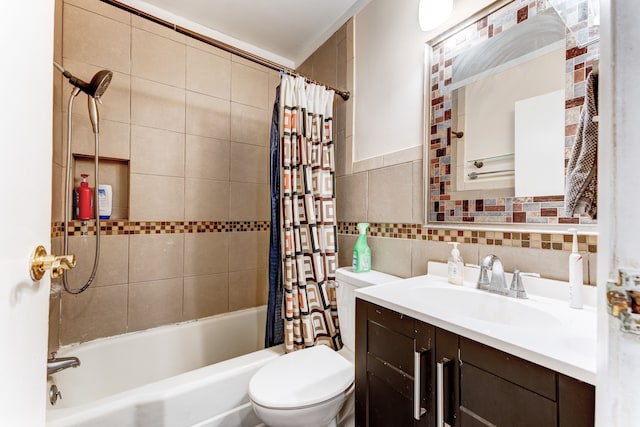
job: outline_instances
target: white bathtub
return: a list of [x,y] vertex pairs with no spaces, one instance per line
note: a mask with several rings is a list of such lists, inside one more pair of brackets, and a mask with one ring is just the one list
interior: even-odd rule
[[54,382],[64,397],[54,406],[48,404],[47,427],[74,426],[108,427],[183,426],[255,426],[260,424],[251,408],[247,392],[249,380],[257,369],[283,352],[281,348],[258,350],[263,347],[266,312],[265,306],[254,309],[244,310],[185,323],[117,336],[62,348],[57,357],[74,356],[80,358],[81,366],[64,370],[50,377],[48,389]]

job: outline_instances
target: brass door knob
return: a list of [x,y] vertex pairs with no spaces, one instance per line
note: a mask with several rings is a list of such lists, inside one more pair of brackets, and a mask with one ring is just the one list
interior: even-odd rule
[[47,270],[51,270],[51,278],[57,278],[61,276],[64,270],[72,269],[76,264],[76,258],[74,254],[60,256],[48,255],[45,248],[40,244],[35,250],[32,256],[30,273],[33,280],[36,281],[41,279]]

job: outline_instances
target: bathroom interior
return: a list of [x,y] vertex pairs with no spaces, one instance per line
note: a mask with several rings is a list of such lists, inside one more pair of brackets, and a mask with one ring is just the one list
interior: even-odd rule
[[[268,321],[270,232],[272,228],[270,136],[276,91],[285,75],[294,74],[349,95],[332,97],[337,268],[351,267],[358,223],[369,223],[372,281],[381,292],[428,278],[446,275],[453,242],[458,242],[466,283],[475,286],[491,255],[495,256],[492,279],[501,265],[509,280],[516,271],[538,273],[540,277],[521,277],[535,304],[539,294],[562,300],[561,317],[572,333],[562,345],[588,350],[581,360],[548,364],[557,352],[519,351],[516,342],[499,344],[501,331],[486,332],[490,349],[553,376],[554,423],[540,424],[525,418],[548,403],[525,409],[516,425],[579,425],[580,416],[559,408],[568,400],[599,425],[611,425],[602,418],[616,398],[601,396],[609,383],[597,371],[603,364],[602,318],[607,319],[608,274],[602,252],[611,258],[611,248],[600,248],[610,209],[598,198],[599,214],[565,215],[564,177],[581,124],[590,73],[598,76],[612,54],[604,51],[610,3],[587,0],[454,0],[451,16],[429,31],[420,29],[418,0],[403,8],[388,0],[356,1],[331,23],[330,30],[292,59],[262,50],[251,54],[251,40],[220,41],[221,34],[198,23],[197,15],[187,9],[182,16],[163,1],[55,0],[53,31],[53,95],[50,253],[75,255],[75,267],[52,280],[48,299],[48,359],[79,362],[46,377],[46,423],[51,426],[96,425],[267,425],[248,393],[249,382],[265,367],[284,359],[282,345],[264,349]],[[455,332],[458,359],[479,335],[460,326],[447,330],[407,302],[381,303],[387,297],[365,289],[359,293],[357,317],[338,324],[358,331],[346,371],[349,377],[347,398],[332,425],[389,425],[367,405],[375,405],[362,328],[391,322],[386,330],[397,332],[394,314],[411,323],[412,345],[418,346],[421,324],[435,323],[434,342]],[[95,188],[95,145],[99,134],[99,184],[111,185],[111,216],[101,221],[98,244],[94,220],[68,219],[71,187],[79,187],[82,173]],[[425,403],[408,417],[414,425],[428,425],[435,410],[440,425],[494,425],[465,408],[448,418],[451,404],[419,395],[405,398]],[[553,91],[561,102],[520,106],[521,126],[505,151],[498,140],[500,98],[531,99]],[[85,81],[107,69],[113,76],[101,96],[75,92],[63,70]],[[582,258],[581,265],[583,310],[569,309],[570,262],[574,246]],[[525,334],[535,336],[524,307],[512,314]],[[544,46],[515,47],[515,39],[537,39],[527,31],[543,33]],[[370,280],[342,270],[333,298],[346,283]],[[495,311],[509,313],[512,297],[488,295],[499,299]],[[487,59],[491,39],[505,39],[513,45],[494,45],[495,57]],[[391,318],[362,320],[378,306]],[[421,355],[405,376],[420,378]],[[505,58],[504,50],[526,49],[523,58]],[[84,104],[99,111],[99,133]],[[497,86],[489,87],[490,67],[500,70]],[[474,132],[485,138],[498,142],[472,146]],[[571,399],[554,389],[574,386]],[[632,325],[619,338],[634,342]],[[632,413],[618,409],[613,419],[624,420]],[[607,115],[601,112],[601,127],[610,130]],[[521,84],[524,74],[541,85]],[[560,134],[545,134],[553,122]],[[575,246],[568,228],[578,228]],[[545,396],[534,385],[526,391]],[[290,425],[309,425],[300,417]],[[469,371],[445,368],[459,376]],[[554,58],[553,74],[544,69]],[[473,129],[489,121],[489,130]],[[484,91],[474,100],[472,91]],[[542,147],[547,140],[560,143]]]

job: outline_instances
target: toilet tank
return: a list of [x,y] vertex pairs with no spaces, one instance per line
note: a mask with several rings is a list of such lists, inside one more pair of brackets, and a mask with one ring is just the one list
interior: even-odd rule
[[338,318],[340,331],[343,342],[347,349],[353,352],[355,348],[355,296],[354,291],[359,288],[369,286],[400,280],[402,278],[377,271],[371,271],[363,273],[354,273],[351,267],[344,267],[336,270],[336,299],[338,311]]

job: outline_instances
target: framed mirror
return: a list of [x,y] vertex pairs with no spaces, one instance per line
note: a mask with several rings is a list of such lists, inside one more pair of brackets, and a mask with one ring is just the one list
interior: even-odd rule
[[455,27],[427,42],[425,56],[425,217],[429,226],[468,225],[511,227],[566,228],[568,224],[588,229],[595,229],[596,219],[586,214],[565,215],[565,177],[587,88],[587,78],[597,65],[598,53],[597,20],[592,17],[591,0],[500,0]]

